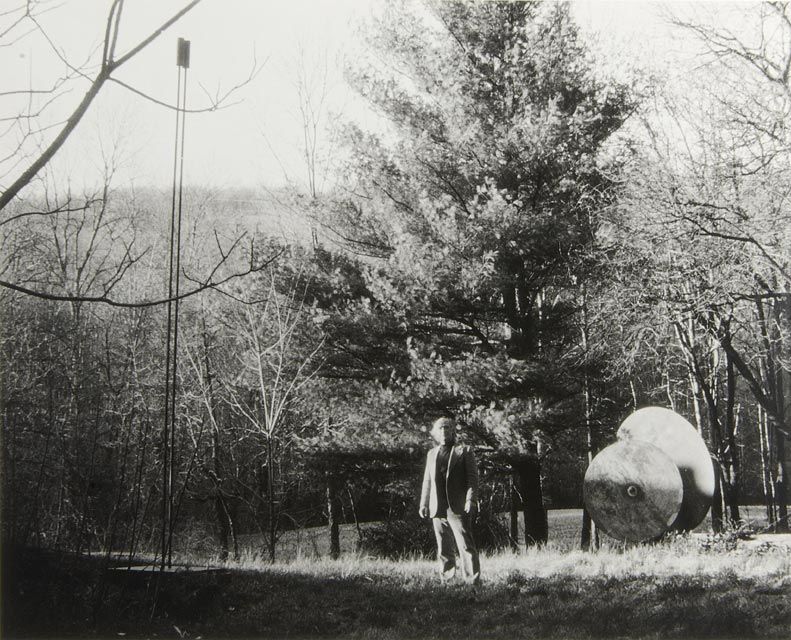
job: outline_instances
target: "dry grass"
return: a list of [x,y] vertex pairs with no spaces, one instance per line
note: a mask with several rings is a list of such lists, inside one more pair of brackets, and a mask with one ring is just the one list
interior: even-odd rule
[[[550,542],[546,545],[516,552],[504,551],[483,555],[482,566],[487,583],[500,584],[516,571],[531,579],[558,576],[583,579],[600,577],[619,578],[636,575],[656,577],[700,575],[711,576],[736,570],[742,577],[778,576],[791,575],[791,539],[762,534],[759,541],[744,542],[734,535],[713,536],[710,532],[710,522],[704,522],[693,534],[677,536],[655,545],[621,543],[603,535],[601,548],[594,552],[584,552],[579,549],[581,509],[565,509],[549,511]],[[401,580],[434,580],[434,561],[419,557],[406,557],[394,562],[347,551],[339,561],[328,560],[327,535],[323,528],[287,533],[278,551],[278,560],[273,566],[251,539],[237,561],[221,562],[218,557],[181,557],[185,564],[199,564],[240,570],[342,577],[369,575],[397,577]],[[742,507],[747,529],[760,530],[765,524],[762,507]],[[351,526],[341,527],[342,548],[353,548],[356,534]]]
[[433,560],[415,557],[394,561],[348,553],[337,561],[297,554],[271,565],[250,549],[239,561],[222,563],[211,557],[181,558],[199,565],[215,567],[211,571],[174,573],[106,571],[98,558],[69,558],[25,552],[9,564],[5,558],[3,637],[93,637],[253,638],[311,637],[376,638],[678,638],[785,638],[791,636],[791,553],[780,536],[744,542],[733,536],[684,535],[653,545],[625,545],[608,542],[596,553],[579,552],[573,532],[579,523],[574,514],[555,514],[555,533],[568,524],[568,536],[556,536],[548,546],[518,553],[504,552],[483,556],[483,585],[474,589],[459,581],[439,582]]
[[[660,578],[675,576],[712,577],[737,573],[741,578],[786,579],[791,583],[791,551],[786,542],[774,543],[771,536],[763,536],[763,542],[754,544],[693,535],[677,537],[656,545],[625,545],[607,544],[595,552],[585,552],[551,544],[517,552],[506,551],[482,555],[482,569],[486,582],[493,585],[504,584],[517,573],[531,579],[548,579],[562,576],[571,579],[647,577]],[[216,558],[201,562],[209,566],[282,575],[289,574],[313,577],[317,579],[372,577],[408,584],[415,584],[436,581],[436,568],[433,560],[417,557],[408,557],[397,561],[346,553],[340,560],[302,558],[271,564],[252,552],[236,561],[221,562]]]

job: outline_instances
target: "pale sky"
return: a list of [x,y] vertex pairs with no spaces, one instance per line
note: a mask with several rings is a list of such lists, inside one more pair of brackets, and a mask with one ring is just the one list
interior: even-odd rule
[[[199,108],[209,103],[202,87],[210,93],[221,93],[245,79],[256,62],[263,67],[254,80],[239,90],[232,100],[239,103],[222,111],[188,116],[186,127],[185,183],[215,186],[276,186],[284,182],[284,175],[299,179],[303,168],[299,150],[302,133],[295,78],[301,54],[307,70],[317,74],[327,64],[327,109],[356,118],[366,118],[366,111],[342,81],[342,60],[354,53],[356,27],[380,5],[373,0],[205,0],[115,75],[158,100],[175,103],[176,83],[175,49],[178,36],[192,42],[191,63],[188,79],[188,108]],[[117,186],[171,183],[175,117],[173,112],[152,104],[117,85],[108,84],[52,167],[58,176],[77,183],[94,179],[101,166],[101,152],[115,149],[123,160]],[[632,64],[673,65],[682,47],[662,21],[660,3],[631,0],[576,0],[574,8],[580,27],[598,35],[599,46],[613,69]],[[108,0],[70,0],[50,3],[53,9],[41,17],[41,23],[65,58],[75,65],[83,63],[102,40]],[[0,50],[3,90],[45,87],[66,68],[44,39],[33,33]],[[125,6],[118,50],[122,53],[187,2],[171,0],[129,0]],[[77,81],[73,90],[48,111],[61,116],[79,100],[88,82]],[[0,95],[0,118],[9,115],[15,104]],[[10,153],[10,135],[0,138],[0,158]],[[0,166],[0,180],[8,183],[9,162]],[[8,23],[9,16],[0,17],[0,34]],[[14,6],[18,0],[0,0],[1,5]],[[689,7],[689,3],[670,3],[671,7]]]

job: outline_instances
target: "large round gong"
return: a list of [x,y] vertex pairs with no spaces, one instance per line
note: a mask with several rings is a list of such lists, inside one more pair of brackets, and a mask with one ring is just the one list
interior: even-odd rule
[[607,447],[597,454],[589,466],[585,475],[583,488],[585,505],[594,522],[607,534],[617,539],[637,542],[654,538],[665,533],[676,518],[682,503],[683,493],[682,479],[676,466],[660,449],[649,443],[636,440],[623,440]]
[[678,516],[669,528],[680,530],[692,530],[703,521],[712,503],[715,487],[714,467],[708,450],[703,440],[695,428],[684,418],[671,410],[659,407],[647,407],[638,410],[624,420],[617,433],[618,440],[628,440],[637,439],[649,442],[663,451],[673,462],[680,472],[684,489],[684,497]]

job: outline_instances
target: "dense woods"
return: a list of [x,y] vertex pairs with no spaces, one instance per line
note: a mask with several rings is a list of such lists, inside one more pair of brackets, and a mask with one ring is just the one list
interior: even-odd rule
[[[427,527],[417,520],[417,494],[431,420],[450,414],[461,424],[460,438],[477,451],[483,480],[479,536],[489,544],[515,545],[520,522],[528,545],[547,541],[547,507],[581,506],[582,476],[591,456],[611,442],[620,421],[636,407],[661,404],[687,416],[708,443],[721,488],[711,512],[714,529],[740,526],[740,505],[761,503],[774,530],[788,530],[787,439],[791,429],[791,190],[788,121],[791,108],[791,12],[784,2],[749,6],[758,39],[679,20],[675,28],[696,34],[718,83],[672,91],[661,79],[638,76],[628,82],[607,76],[564,3],[426,3],[389,6],[369,32],[369,55],[348,66],[347,81],[386,122],[378,131],[344,121],[333,189],[316,189],[314,156],[306,152],[310,188],[283,191],[241,209],[248,194],[194,187],[185,191],[176,406],[172,451],[163,439],[167,284],[169,193],[116,187],[111,164],[92,189],[64,186],[42,165],[21,189],[9,170],[1,214],[0,321],[2,328],[2,540],[75,551],[163,552],[163,537],[178,551],[198,549],[232,556],[251,535],[266,556],[276,560],[279,536],[288,529],[327,524],[333,556],[339,554],[339,523],[356,523],[363,548],[393,535],[409,548]],[[163,496],[164,451],[173,454],[172,494]],[[163,532],[163,501],[172,503],[171,528]],[[583,543],[591,537],[588,519],[579,524]],[[365,521],[381,522],[375,534],[358,526]],[[290,220],[286,232],[272,224],[274,217]]]

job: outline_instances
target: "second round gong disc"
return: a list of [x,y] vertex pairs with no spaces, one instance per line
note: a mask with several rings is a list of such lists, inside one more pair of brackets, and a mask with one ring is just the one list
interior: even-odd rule
[[617,439],[622,440],[637,439],[651,443],[663,451],[673,462],[681,474],[684,490],[684,496],[681,508],[675,521],[670,528],[681,530],[692,530],[703,521],[711,505],[715,489],[714,467],[707,447],[699,433],[685,418],[671,410],[660,407],[645,407],[634,412],[623,421],[617,433]]
[[604,448],[592,461],[585,475],[583,488],[585,505],[594,522],[609,535],[617,539],[636,542],[652,539],[666,532],[676,518],[682,503],[683,489],[681,476],[675,464],[657,447],[649,443],[635,440],[623,440]]

